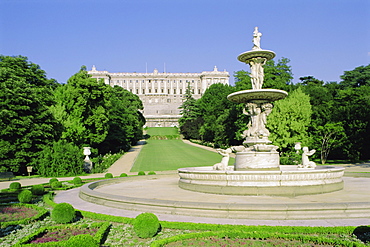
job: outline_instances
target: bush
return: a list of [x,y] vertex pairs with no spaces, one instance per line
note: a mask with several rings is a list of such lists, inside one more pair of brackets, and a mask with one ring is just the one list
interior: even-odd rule
[[37,168],[39,175],[47,177],[56,176],[71,176],[83,173],[84,156],[80,148],[71,143],[69,143],[64,140],[60,140],[53,143],[53,145],[48,146],[40,152]]
[[44,186],[40,184],[36,185],[33,185],[31,189],[32,194],[36,195],[40,195],[44,194],[45,190]]
[[135,218],[133,222],[134,231],[139,238],[149,238],[155,236],[160,230],[160,224],[158,219],[157,216],[152,213],[142,213]]
[[51,188],[54,189],[61,188],[62,186],[62,182],[58,181],[55,181],[51,183]]
[[66,247],[77,247],[75,246],[82,247],[99,247],[100,245],[94,238],[94,237],[88,234],[82,234],[71,237],[64,245]]
[[24,203],[29,203],[32,199],[32,192],[29,190],[25,190],[21,191],[18,195],[18,198],[19,202]]
[[113,177],[112,173],[106,173],[105,176],[105,178],[113,178]]
[[80,177],[76,177],[72,180],[73,184],[77,185],[82,184],[82,179]]
[[21,188],[21,184],[18,182],[12,182],[9,186],[10,189],[12,189],[16,190]]
[[121,172],[120,177],[126,177],[129,176],[125,173],[122,173]]
[[151,171],[147,174],[150,175],[155,175],[157,174],[153,171]]
[[73,206],[67,203],[59,203],[61,204],[57,204],[53,210],[52,209],[51,216],[52,220],[56,222],[57,223],[63,223],[63,224],[72,222],[75,219],[76,215],[75,208],[74,210]]
[[53,182],[58,181],[60,181],[56,178],[51,178],[49,181],[50,186]]
[[138,175],[145,175],[145,172],[144,171],[140,171],[139,170]]

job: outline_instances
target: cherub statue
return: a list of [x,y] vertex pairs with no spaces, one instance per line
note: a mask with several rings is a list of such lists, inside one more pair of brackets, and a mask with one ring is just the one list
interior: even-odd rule
[[223,156],[221,162],[214,165],[213,166],[213,170],[228,170],[228,167],[229,157],[232,152],[231,148],[228,148],[224,150],[222,149],[217,149],[218,153]]
[[298,167],[301,168],[315,168],[316,166],[315,162],[309,160],[308,156],[314,155],[313,154],[317,151],[314,149],[309,151],[308,147],[303,147],[302,150],[303,150],[302,157],[302,164],[299,164]]

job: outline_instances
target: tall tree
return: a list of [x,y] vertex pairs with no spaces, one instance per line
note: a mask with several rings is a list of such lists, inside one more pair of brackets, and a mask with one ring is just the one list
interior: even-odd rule
[[139,110],[143,109],[142,103],[138,96],[118,86],[108,87],[107,88],[104,93],[105,95],[107,114],[109,120],[108,123],[108,133],[104,141],[98,145],[99,151],[102,153],[106,153],[110,152],[115,153],[121,150],[128,151],[132,145],[135,145],[142,137],[142,128],[145,123],[145,119]]
[[180,114],[182,115],[178,122],[179,122],[180,133],[183,134],[186,139],[199,139],[199,135],[198,130],[201,125],[203,122],[201,119],[199,111],[196,104],[196,100],[193,98],[192,89],[190,85],[189,81],[183,98],[184,100],[180,107]]
[[4,56],[0,56],[0,171],[11,171],[21,173],[26,173],[26,166],[31,166],[36,164],[40,152],[45,145],[49,145],[52,141],[58,138],[58,124],[51,113],[49,112],[48,107],[53,104],[52,96],[52,89],[58,86],[54,80],[46,79],[46,74],[39,66],[28,61],[26,57],[19,56],[15,57]]
[[231,86],[222,84],[212,84],[205,92],[201,99],[196,102],[199,109],[199,112],[203,120],[203,123],[199,130],[199,134],[204,141],[215,142],[221,145],[226,145],[235,144],[238,139],[235,132],[238,112],[236,108],[238,105],[226,99],[229,94],[235,92],[235,88]]
[[310,139],[307,131],[311,120],[311,116],[312,112],[310,103],[310,99],[308,95],[304,94],[300,88],[299,88],[289,94],[285,99],[275,102],[273,111],[268,117],[267,128],[270,130],[271,134],[269,139],[276,145],[280,147],[281,154],[284,156],[288,156],[292,154],[295,143],[300,142],[304,145],[310,145]]
[[80,71],[71,77],[66,84],[59,87],[55,92],[55,99],[57,103],[55,107],[51,107],[54,114],[63,125],[64,127],[62,138],[79,146],[83,144],[92,146],[93,147],[105,140],[108,133],[108,118],[105,106],[104,92],[108,86],[102,81],[98,81],[92,78],[87,72],[85,67],[82,67]]

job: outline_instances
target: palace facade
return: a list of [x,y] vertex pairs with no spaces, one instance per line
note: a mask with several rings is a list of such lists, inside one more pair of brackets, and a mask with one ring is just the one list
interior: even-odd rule
[[225,71],[218,71],[216,65],[213,71],[204,71],[200,73],[161,73],[156,69],[151,73],[113,73],[106,71],[98,71],[94,65],[91,71],[88,71],[92,78],[103,79],[106,84],[113,86],[117,85],[139,96],[143,103],[144,109],[142,112],[146,120],[146,126],[151,127],[169,127],[178,126],[178,119],[181,117],[179,108],[183,101],[187,86],[190,84],[194,99],[199,99],[203,94],[207,88],[213,84],[218,83],[229,85],[229,73]]

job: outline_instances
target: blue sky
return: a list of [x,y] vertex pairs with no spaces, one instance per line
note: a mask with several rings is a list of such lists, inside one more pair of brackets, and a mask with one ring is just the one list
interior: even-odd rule
[[165,63],[167,72],[198,72],[210,70],[215,66],[230,73],[232,83],[234,71],[249,70],[248,66],[236,60],[239,54],[252,48],[252,35],[254,27],[258,26],[262,35],[261,48],[274,51],[277,55],[275,60],[284,57],[289,58],[294,76],[293,82],[299,82],[299,77],[310,75],[324,81],[340,81],[340,76],[345,72],[370,63],[370,0],[254,0],[227,0],[223,1],[211,0],[73,0],[0,0],[0,55],[23,55],[46,71],[49,78],[53,78],[61,83],[65,82],[85,64],[90,70],[93,64],[100,70],[107,70],[111,72],[145,72],[147,67],[149,72],[156,68],[163,73]]

